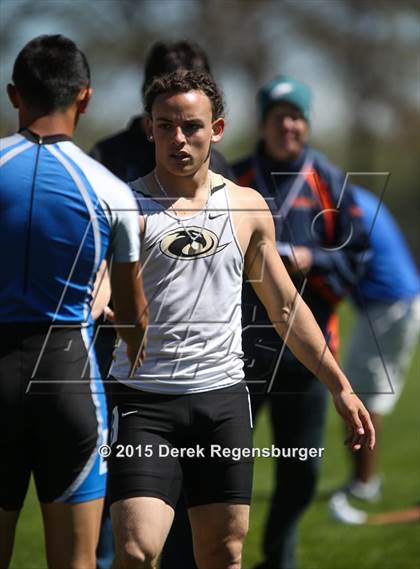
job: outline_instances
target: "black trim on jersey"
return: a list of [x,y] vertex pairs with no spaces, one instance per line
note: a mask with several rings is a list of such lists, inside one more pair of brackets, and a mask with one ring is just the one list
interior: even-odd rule
[[213,195],[213,194],[226,186],[225,182],[217,186],[213,187],[212,188],[210,194]]
[[[145,190],[142,190],[135,188],[134,189],[132,185],[131,187],[132,189],[135,193],[143,195],[145,197],[151,197],[153,198],[152,194],[149,192],[144,183],[142,184],[145,188]],[[211,189],[210,195],[212,195],[226,186],[225,182],[223,182],[223,183],[213,187]]]
[[26,294],[28,286],[29,276],[29,256],[31,239],[31,235],[33,212],[33,207],[35,188],[36,176],[38,168],[39,158],[41,147],[41,143],[39,143],[37,147],[34,169],[33,174],[29,209],[27,229],[26,238],[26,243],[24,263],[23,284],[23,293]]
[[134,193],[136,194],[140,194],[144,197],[149,198],[153,198],[152,194],[147,191],[147,192],[145,191],[136,189],[131,186],[130,186]]
[[43,136],[36,133],[28,129],[24,128],[18,131],[23,136],[28,140],[37,144],[53,144],[64,141],[72,141],[71,137],[65,134],[59,134],[59,133],[52,135]]

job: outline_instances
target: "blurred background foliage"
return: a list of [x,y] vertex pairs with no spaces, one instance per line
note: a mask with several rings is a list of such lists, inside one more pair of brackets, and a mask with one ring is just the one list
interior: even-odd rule
[[[16,117],[6,98],[5,87],[10,78],[14,58],[28,40],[42,33],[63,33],[73,38],[87,54],[92,70],[95,93],[89,114],[82,121],[75,140],[87,151],[99,139],[124,127],[132,115],[141,112],[140,89],[143,65],[148,48],[155,40],[189,38],[195,40],[208,51],[214,74],[225,91],[228,113],[228,128],[222,150],[229,159],[237,159],[252,148],[258,136],[254,104],[256,89],[277,73],[285,72],[305,81],[315,90],[315,105],[312,126],[312,143],[347,172],[390,172],[384,200],[397,218],[419,260],[420,242],[418,238],[420,157],[420,2],[416,0],[203,0],[19,0],[2,0],[0,4],[1,94],[1,136],[16,129]],[[385,177],[368,175],[357,179],[378,193],[382,190]]]

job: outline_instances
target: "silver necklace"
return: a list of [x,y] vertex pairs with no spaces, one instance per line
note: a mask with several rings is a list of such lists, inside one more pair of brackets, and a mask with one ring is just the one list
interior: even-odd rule
[[[206,203],[203,209],[204,213],[203,221],[200,232],[194,232],[197,234],[193,235],[191,231],[184,223],[181,217],[177,213],[177,212],[171,203],[170,207],[175,214],[175,217],[178,223],[181,224],[185,232],[188,236],[191,242],[189,245],[191,255],[199,252],[202,246],[198,241],[203,235],[204,230],[207,216],[207,212],[209,200],[211,193],[211,178],[209,174],[209,185]],[[155,169],[153,172],[154,179],[161,192],[166,198],[171,198],[168,194],[160,181]]]

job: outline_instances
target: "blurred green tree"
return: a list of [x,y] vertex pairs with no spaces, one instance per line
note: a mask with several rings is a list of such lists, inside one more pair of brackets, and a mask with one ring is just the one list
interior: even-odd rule
[[[338,1],[322,0],[71,0],[3,0],[0,6],[0,39],[2,79],[3,86],[9,79],[10,67],[17,52],[33,35],[57,31],[69,35],[79,42],[88,55],[93,69],[96,92],[105,93],[127,76],[137,81],[135,93],[139,93],[142,66],[148,46],[157,39],[188,37],[197,41],[208,51],[215,74],[227,89],[228,105],[235,117],[241,117],[228,129],[235,134],[225,152],[236,157],[256,140],[253,99],[259,85],[281,70],[296,72],[303,80],[308,71],[308,81],[313,85],[324,116],[332,112],[328,98],[340,98],[342,111],[334,117],[328,132],[313,133],[318,136],[317,144],[345,169],[353,171],[391,171],[391,177],[386,199],[409,235],[411,243],[417,247],[418,185],[420,170],[417,157],[420,149],[419,121],[420,109],[420,4],[418,0],[342,0]],[[86,147],[109,132],[111,118],[126,112],[124,96],[113,96],[111,107],[108,99],[92,106],[92,113],[81,124],[78,136]],[[3,134],[13,129],[14,119],[3,94],[0,102],[3,117],[0,128]]]

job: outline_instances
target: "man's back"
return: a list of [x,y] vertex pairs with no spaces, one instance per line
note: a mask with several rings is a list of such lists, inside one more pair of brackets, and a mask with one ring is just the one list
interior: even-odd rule
[[[93,281],[104,257],[112,259],[111,284],[115,307],[115,322],[134,325],[122,328],[120,334],[127,344],[127,354],[135,365],[139,353],[147,319],[138,265],[139,253],[138,216],[135,201],[129,188],[71,142],[78,119],[86,110],[91,96],[89,65],[85,55],[72,40],[60,35],[44,35],[33,39],[20,51],[13,66],[12,81],[7,87],[9,98],[18,115],[19,133],[2,140],[0,144],[1,181],[0,186],[0,261],[2,268],[0,280],[0,329],[3,340],[0,356],[0,430],[10,434],[0,440],[0,455],[9,457],[0,463],[0,567],[8,567],[12,556],[15,527],[33,474],[38,498],[42,505],[48,566],[59,567],[94,567],[98,530],[106,487],[106,466],[97,450],[107,441],[107,421],[106,404],[95,355],[92,345],[91,306]],[[98,313],[107,296],[102,292],[95,308]]]
[[136,226],[121,209],[135,210],[135,204],[128,188],[96,162],[87,156],[64,135],[49,136],[41,138],[29,131],[2,140],[1,163],[1,202],[2,220],[0,234],[2,243],[1,264],[9,269],[0,276],[0,322],[83,322],[88,319],[94,278],[101,262],[110,251],[120,263],[136,260],[137,252],[129,250],[129,243],[137,243]]

